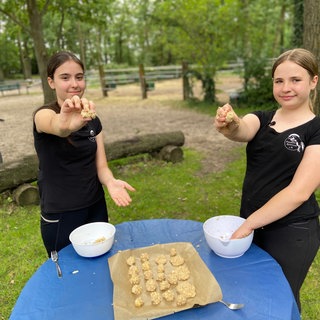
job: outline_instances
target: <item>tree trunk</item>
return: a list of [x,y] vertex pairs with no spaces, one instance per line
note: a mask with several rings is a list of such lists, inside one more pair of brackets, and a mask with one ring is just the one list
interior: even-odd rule
[[43,34],[42,17],[38,9],[36,0],[26,0],[27,8],[30,24],[31,36],[33,40],[35,53],[36,58],[40,76],[42,82],[42,86],[44,95],[44,103],[48,103],[56,99],[54,91],[50,87],[47,80],[46,68],[48,59],[47,55],[47,51],[45,46]]
[[108,97],[108,92],[106,88],[106,83],[105,76],[104,67],[101,61],[99,61],[98,69],[99,71],[100,84],[102,89],[102,94],[104,97]]
[[183,62],[182,65],[182,74],[183,92],[183,100],[188,100],[190,96],[190,88],[188,76],[188,64],[187,62]]
[[146,99],[147,97],[147,85],[145,77],[144,65],[142,64],[140,64],[139,67],[139,73],[140,83],[142,95],[142,99]]
[[302,47],[303,45],[303,28],[304,30],[303,22],[303,18],[304,6],[303,1],[299,0],[294,0],[294,4],[293,31],[293,40],[292,42],[294,47]]
[[[160,152],[161,149],[166,146],[170,146],[162,160],[177,162],[182,150],[175,149],[171,146],[179,147],[184,145],[185,138],[183,132],[179,131],[174,132],[167,132],[137,136],[127,140],[122,140],[109,143],[105,143],[106,154],[109,161],[146,153],[154,154]],[[13,189],[22,184],[32,182],[37,180],[38,172],[38,159],[36,155],[29,155],[17,161],[0,164],[0,192]],[[170,157],[167,155],[171,153]]]
[[[320,70],[320,41],[319,37],[320,31],[320,0],[304,0],[304,26],[303,41],[304,47],[313,53],[317,57],[319,70]],[[317,99],[315,107],[315,111],[320,115],[320,82],[318,82],[317,91]]]

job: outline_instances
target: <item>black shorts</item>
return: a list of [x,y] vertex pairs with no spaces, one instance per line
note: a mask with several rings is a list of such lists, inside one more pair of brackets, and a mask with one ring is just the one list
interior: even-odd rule
[[71,211],[60,213],[41,213],[41,233],[43,241],[49,257],[52,250],[56,250],[58,251],[70,244],[69,236],[72,231],[78,227],[84,224],[94,222],[108,222],[108,213],[105,199],[103,198],[93,205],[89,207],[79,210]]

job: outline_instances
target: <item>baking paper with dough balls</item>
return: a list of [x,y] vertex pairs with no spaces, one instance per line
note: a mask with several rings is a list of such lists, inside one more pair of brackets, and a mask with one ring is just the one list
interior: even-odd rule
[[[127,250],[119,252],[110,258],[108,260],[111,277],[114,285],[113,305],[114,311],[114,320],[130,319],[139,320],[155,319],[167,315],[194,307],[194,305],[205,305],[222,300],[222,295],[221,288],[213,275],[201,258],[196,250],[190,242],[176,242],[175,243],[161,244],[140,248]],[[150,297],[151,292],[145,292],[139,297],[131,292],[132,285],[128,282],[129,277],[128,273],[129,267],[126,260],[131,256],[140,259],[141,253],[147,253],[149,257],[149,262],[161,256],[158,262],[166,268],[178,268],[186,265],[190,272],[189,278],[186,281],[192,286],[185,288],[181,286],[180,291],[186,290],[191,297],[196,291],[196,296],[184,299],[182,294],[178,293],[176,289],[178,284],[172,285],[167,290],[168,283],[163,283],[163,292],[159,288],[152,294],[153,300]],[[182,257],[185,261],[184,265],[177,267],[173,267],[170,262],[173,253]],[[157,262],[153,266],[154,279],[159,287],[160,282],[156,280],[157,271]],[[163,263],[165,259],[160,255],[165,255],[166,259],[166,263]],[[145,282],[143,272],[141,281]],[[182,304],[177,306],[177,301]],[[149,295],[148,299],[143,295]],[[137,267],[138,262],[134,263]],[[172,250],[173,247],[176,251]],[[170,300],[174,298],[172,302]]]

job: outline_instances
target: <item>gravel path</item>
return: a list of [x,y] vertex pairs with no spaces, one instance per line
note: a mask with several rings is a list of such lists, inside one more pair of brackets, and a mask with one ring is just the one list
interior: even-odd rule
[[[86,96],[95,101],[97,112],[103,124],[105,140],[109,142],[124,139],[142,134],[181,130],[185,136],[185,146],[202,152],[205,156],[203,163],[203,172],[207,172],[221,170],[226,162],[231,158],[229,150],[239,145],[229,141],[215,131],[212,122],[212,117],[187,109],[179,107],[177,102],[181,101],[182,97],[181,79],[157,83],[154,91],[148,93],[148,98],[144,100],[141,99],[139,87],[135,85],[131,85],[120,87],[109,93],[109,97],[102,98],[100,91],[89,89]],[[32,111],[43,103],[43,98],[40,90],[36,88],[27,94],[21,89],[21,95],[9,92],[0,97],[0,132],[1,136],[0,145],[0,151],[4,162],[19,160],[25,155],[34,154],[32,131]],[[219,92],[218,99],[223,102],[227,102],[229,92],[241,87],[238,79],[227,78],[216,85]]]

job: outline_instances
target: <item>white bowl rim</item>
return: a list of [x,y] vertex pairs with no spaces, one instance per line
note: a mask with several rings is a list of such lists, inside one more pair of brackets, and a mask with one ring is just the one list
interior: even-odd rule
[[[70,242],[78,246],[91,246],[100,245],[104,243],[115,235],[116,229],[114,225],[108,222],[104,222],[103,221],[99,222],[93,222],[82,225],[73,230],[70,234],[69,237]],[[106,238],[105,240],[101,242],[95,243],[86,244],[82,242],[81,243],[74,241],[71,240],[73,234],[74,234],[80,229],[84,228],[91,225],[96,225],[98,224],[103,225],[107,225],[111,227],[112,231],[110,238]]]
[[237,220],[241,220],[244,222],[246,219],[239,216],[233,215],[218,215],[208,218],[203,224],[203,229],[205,233],[206,233],[213,238],[223,242],[236,241],[247,239],[248,237],[252,236],[252,233],[251,233],[247,236],[240,239],[229,239],[225,240],[221,239],[221,236],[218,236],[214,234],[208,230],[206,228],[210,221],[219,219],[220,218],[234,218]]

